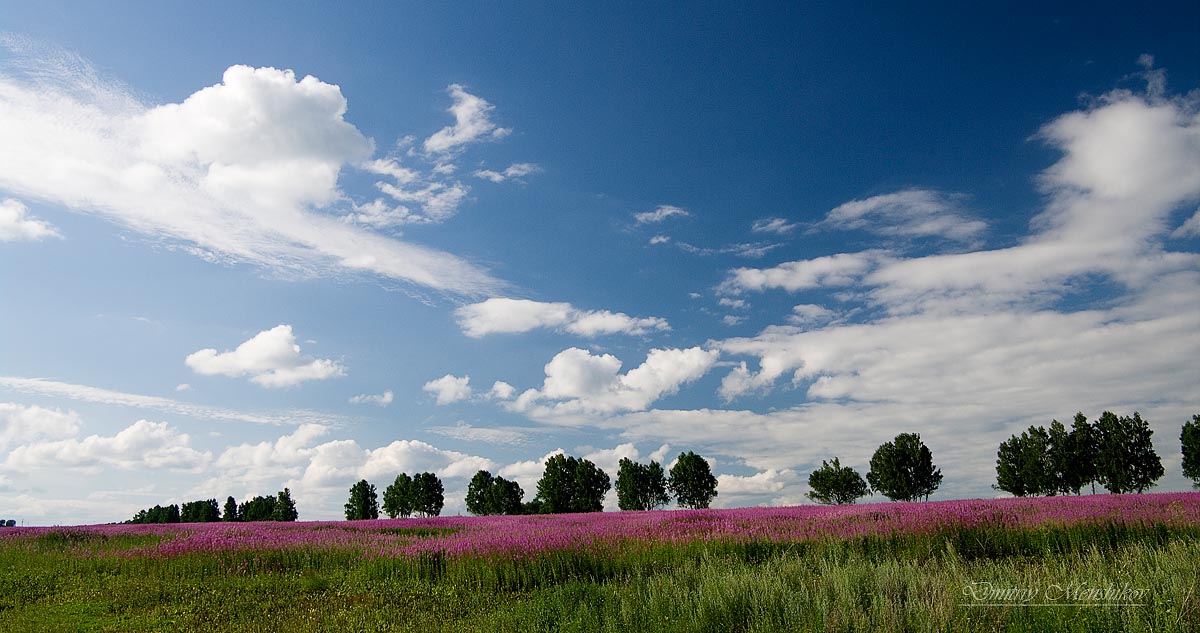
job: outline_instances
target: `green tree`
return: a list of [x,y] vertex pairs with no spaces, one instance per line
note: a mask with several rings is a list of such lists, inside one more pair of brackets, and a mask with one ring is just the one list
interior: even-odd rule
[[1200,414],[1195,414],[1191,421],[1184,424],[1181,431],[1182,469],[1184,476],[1192,480],[1195,487],[1200,488]]
[[378,519],[379,511],[377,493],[374,485],[369,483],[364,479],[356,483],[350,488],[348,500],[344,507],[346,520],[354,520]]
[[1141,493],[1152,486],[1164,473],[1161,461],[1153,446],[1152,439],[1153,432],[1136,411],[1132,417],[1125,416],[1119,417],[1106,410],[1097,421],[1097,480],[1111,492],[1117,494],[1133,492]]
[[256,521],[269,521],[274,520],[274,516],[276,504],[276,498],[273,496],[263,496],[259,495],[252,498],[239,505],[238,513],[241,520],[249,522]]
[[276,495],[276,501],[273,512],[272,520],[277,521],[292,522],[298,520],[298,512],[294,501],[291,496],[289,488],[286,487]]
[[611,487],[609,476],[589,460],[558,454],[547,459],[543,476],[538,482],[535,500],[540,513],[595,512],[603,510],[603,497]]
[[200,500],[184,503],[180,509],[180,521],[186,523],[213,522],[220,520],[220,511],[218,503],[215,498],[207,500]]
[[623,457],[619,463],[616,487],[618,506],[621,510],[635,510],[642,511],[655,509],[667,505],[671,499],[667,489],[667,478],[661,464],[654,460],[647,464],[641,464]]
[[717,479],[712,475],[709,463],[702,457],[692,452],[680,453],[675,465],[670,470],[669,488],[681,508],[704,509],[709,507],[712,501],[717,495]]
[[507,480],[502,477],[493,477],[487,470],[480,470],[473,477],[468,487],[466,502],[468,511],[477,515],[492,515],[521,514],[523,509],[522,502],[524,492],[516,482]]
[[414,512],[413,481],[409,475],[402,473],[395,478],[394,482],[385,489],[383,497],[383,508],[388,517],[393,519],[398,516],[407,518]]
[[1075,415],[1069,438],[1071,457],[1069,468],[1065,475],[1065,486],[1077,496],[1084,486],[1090,485],[1092,494],[1095,494],[1095,485],[1097,478],[1097,438],[1095,428],[1081,411]]
[[1070,471],[1074,454],[1070,434],[1062,423],[1054,418],[1047,432],[1047,459],[1046,484],[1050,492],[1045,493],[1051,495],[1073,493]]
[[222,521],[231,522],[235,522],[240,520],[238,513],[238,504],[233,496],[229,496],[225,503],[222,517]]
[[433,473],[427,471],[414,476],[412,485],[413,511],[423,517],[434,517],[439,515],[444,506],[444,491],[443,482]]
[[894,441],[885,443],[878,448],[872,457],[867,479],[873,489],[894,501],[911,501],[921,498],[927,499],[939,486],[942,480],[941,471],[932,464],[931,451],[921,442],[919,434],[903,433],[896,436]]
[[494,478],[488,470],[479,470],[469,482],[465,502],[468,512],[479,516],[495,514],[492,503],[492,492],[494,485]]
[[808,484],[811,490],[806,494],[812,500],[822,504],[831,505],[852,504],[858,499],[868,494],[868,488],[867,484],[860,474],[849,466],[841,466],[838,458],[834,456],[832,463],[823,461],[822,467],[813,471],[808,478]]
[[1019,497],[1034,495],[1053,495],[1057,491],[1058,483],[1053,471],[1050,447],[1051,443],[1050,436],[1043,427],[1031,426],[1019,436],[1014,435],[1008,440],[1000,444],[997,455],[997,483],[995,487]]

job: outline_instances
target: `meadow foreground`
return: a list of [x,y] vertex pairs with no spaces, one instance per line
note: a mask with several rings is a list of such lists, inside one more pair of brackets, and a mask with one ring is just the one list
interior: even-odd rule
[[773,631],[778,630],[1063,630],[1190,631],[1200,627],[1200,492],[833,506],[292,523],[239,523],[10,528],[0,532],[0,628],[7,630],[363,630]]

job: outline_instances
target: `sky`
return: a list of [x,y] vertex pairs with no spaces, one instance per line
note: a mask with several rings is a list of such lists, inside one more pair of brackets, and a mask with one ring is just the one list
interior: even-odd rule
[[719,479],[717,507],[806,504],[807,475],[834,456],[865,475],[874,449],[901,432],[919,432],[945,477],[933,499],[992,497],[997,444],[1026,427],[1110,411],[1149,419],[1166,474],[1155,490],[1188,490],[1180,471],[1179,429],[1200,407],[1200,6],[1171,2],[1151,12],[1130,4],[837,3],[833,6],[611,3],[553,8],[533,3],[358,3],[354,5],[2,2],[0,16],[0,516],[32,525],[122,521],[151,505],[292,491],[302,519],[339,519],[351,484],[363,477],[382,489],[401,472],[435,471],[446,483],[446,514],[464,513],[465,484],[479,468],[518,481],[531,499],[546,456],[560,451],[590,459],[615,478],[619,458],[670,463],[684,450],[705,455]]

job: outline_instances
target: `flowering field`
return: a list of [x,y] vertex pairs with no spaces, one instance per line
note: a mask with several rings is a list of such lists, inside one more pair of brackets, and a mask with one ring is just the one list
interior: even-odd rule
[[[260,627],[265,604],[292,629],[663,630],[773,630],[779,628],[886,629],[975,627],[1020,630],[1058,623],[1088,630],[1196,630],[1200,589],[1200,493],[1176,493],[719,510],[291,523],[222,523],[11,528],[0,531],[0,561],[8,572],[0,581],[0,629],[72,628],[157,630],[169,621],[176,630],[218,619],[236,629]],[[981,586],[1007,601],[1074,575],[1085,589],[1121,581],[1127,605],[1098,606],[1067,591],[1070,604],[977,606]]]

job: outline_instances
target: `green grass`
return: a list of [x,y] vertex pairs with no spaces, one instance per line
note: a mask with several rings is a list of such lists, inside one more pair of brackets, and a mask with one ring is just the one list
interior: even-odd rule
[[[791,630],[850,631],[1191,631],[1200,630],[1200,528],[1094,526],[1021,530],[994,527],[950,530],[937,534],[791,544],[712,542],[650,547],[631,545],[616,551],[559,552],[524,561],[450,560],[436,554],[412,561],[366,558],[353,551],[303,549],[188,555],[167,559],[120,555],[122,550],[153,544],[159,536],[92,537],[69,530],[0,545],[0,630],[39,631],[460,631],[768,631]],[[991,583],[995,587],[1038,588],[1125,585],[1142,591],[1138,606],[975,606],[963,590],[970,583]]]

